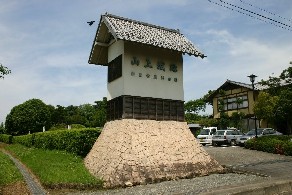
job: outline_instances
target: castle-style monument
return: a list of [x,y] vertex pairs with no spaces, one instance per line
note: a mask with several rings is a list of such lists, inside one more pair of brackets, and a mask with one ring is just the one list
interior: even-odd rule
[[185,37],[178,30],[170,29],[109,14],[101,15],[89,59],[89,63],[108,67],[107,121],[101,134],[85,159],[85,165],[94,176],[104,179],[104,187],[113,187],[148,183],[179,178],[186,178],[205,175],[215,172],[222,172],[222,167],[207,154],[191,133],[184,119],[183,65],[183,54],[204,58],[206,56],[201,52]]

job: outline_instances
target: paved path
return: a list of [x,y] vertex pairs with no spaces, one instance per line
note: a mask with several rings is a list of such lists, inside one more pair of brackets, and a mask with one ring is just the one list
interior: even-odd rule
[[292,179],[292,156],[287,156],[275,154],[268,153],[259,151],[251,150],[240,147],[204,147],[207,152],[216,159],[219,163],[228,167],[235,170],[248,172],[279,179]]
[[41,185],[35,179],[35,178],[26,168],[20,161],[15,158],[10,154],[4,150],[3,151],[4,153],[10,157],[10,158],[15,164],[20,171],[24,178],[32,195],[43,195],[47,194],[47,193]]
[[260,182],[254,182],[254,184],[250,184],[244,183],[244,185],[240,185],[220,187],[208,193],[203,193],[206,195],[211,195],[232,194],[241,195],[247,194],[252,195],[265,194],[292,194],[292,156],[287,156],[246,149],[238,147],[205,147],[206,151],[212,156],[220,163],[233,170],[239,172],[254,174],[266,177],[266,181]]

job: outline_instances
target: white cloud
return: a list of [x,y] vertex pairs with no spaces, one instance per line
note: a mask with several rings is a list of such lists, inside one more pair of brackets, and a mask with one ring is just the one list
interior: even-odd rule
[[[12,69],[12,74],[7,76],[4,80],[0,80],[0,99],[1,103],[0,122],[3,121],[12,107],[32,98],[38,98],[49,104],[56,105],[77,105],[85,103],[91,103],[107,95],[106,86],[106,67],[86,65],[100,16],[106,12],[171,28],[179,28],[184,35],[198,46],[208,57],[204,59],[186,56],[184,58],[184,78],[185,100],[199,98],[205,94],[211,89],[216,89],[227,79],[244,82],[248,82],[247,75],[253,73],[264,79],[273,73],[277,74],[287,67],[292,59],[291,33],[268,24],[261,22],[212,4],[205,0],[176,0],[172,1],[166,0],[149,0],[143,1],[125,0],[91,0],[87,1],[77,0],[73,2],[61,1],[46,1],[32,0],[28,1],[10,0],[3,0],[0,5],[0,63]],[[264,8],[269,9],[274,8],[280,13],[284,13],[286,18],[291,18],[291,11],[292,3],[287,0],[282,0],[284,3],[276,3],[272,0],[267,0]],[[93,20],[97,21],[93,26],[89,27],[86,21]]]
[[216,89],[228,79],[248,83],[249,81],[246,75],[255,74],[258,76],[257,80],[266,79],[273,73],[276,75],[289,66],[289,61],[292,56],[291,52],[292,47],[289,43],[285,44],[277,44],[253,38],[245,37],[237,37],[226,30],[214,30],[214,29],[207,32],[209,39],[208,41],[201,45],[204,49],[208,57],[203,60],[200,59],[186,58],[185,63],[185,94],[186,100],[200,98],[210,90]]

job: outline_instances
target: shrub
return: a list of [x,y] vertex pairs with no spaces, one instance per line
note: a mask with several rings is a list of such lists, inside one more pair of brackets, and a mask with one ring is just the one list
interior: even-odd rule
[[3,143],[11,144],[12,142],[13,136],[12,135],[0,134],[0,142],[5,142]]
[[57,150],[64,150],[70,153],[73,153],[85,157],[91,149],[96,140],[101,132],[100,129],[92,128],[87,128],[85,129],[77,129],[58,131],[51,131],[43,132],[32,134],[21,136],[15,136],[13,142],[21,144],[30,147],[35,146],[33,147],[52,150],[56,149]]
[[52,126],[49,130],[49,131],[62,130],[67,130],[68,129],[66,124],[62,123],[63,124],[56,124]]
[[[49,130],[49,131],[64,130],[68,130],[68,125],[67,125],[63,123],[59,124],[57,124],[52,126]],[[85,129],[86,127],[84,125],[80,124],[74,124],[70,125],[71,127],[71,129]]]
[[284,154],[288,156],[292,156],[292,141],[290,141],[286,142],[283,146]]
[[13,139],[13,143],[18,143],[25,146],[30,147],[32,147],[34,143],[34,136],[35,138],[34,134],[28,134],[26,135],[18,136],[14,136]]
[[292,155],[292,147],[291,136],[264,136],[256,138],[251,139],[246,142],[245,147],[246,148],[262,151],[272,153],[279,154]]
[[71,127],[73,129],[82,129],[86,128],[84,125],[80,124],[72,124]]

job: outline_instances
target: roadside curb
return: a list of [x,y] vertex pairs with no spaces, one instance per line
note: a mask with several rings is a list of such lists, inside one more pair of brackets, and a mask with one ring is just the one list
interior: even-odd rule
[[252,195],[272,195],[279,194],[292,193],[292,181],[291,179],[287,179],[279,180],[274,179],[269,181],[255,184],[251,184],[247,185],[233,187],[225,189],[217,189],[213,191],[209,192],[201,193],[201,195],[247,195],[245,194]]

